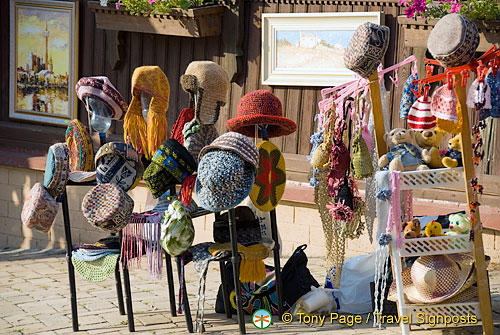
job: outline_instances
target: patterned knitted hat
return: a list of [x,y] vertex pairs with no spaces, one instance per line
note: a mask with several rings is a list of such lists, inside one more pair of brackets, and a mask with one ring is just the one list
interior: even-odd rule
[[88,130],[79,120],[75,119],[69,124],[65,134],[65,139],[68,150],[69,158],[69,167],[70,171],[90,171],[94,170],[94,154],[92,144]]
[[114,234],[118,232],[127,225],[132,214],[134,203],[133,199],[124,191],[118,186],[114,184],[98,184],[89,191],[85,196],[82,203],[82,212],[91,225]]
[[436,127],[436,118],[431,113],[431,104],[429,100],[425,100],[424,96],[421,96],[412,106],[408,115],[408,125],[411,129],[418,130],[428,130],[432,129]]
[[[226,127],[231,131],[235,131],[250,137],[255,137],[255,125],[267,125],[267,131],[270,138],[284,136],[288,135],[296,131],[297,127],[295,122],[282,116],[282,105],[279,99],[269,91],[263,90],[258,90],[249,93],[242,97],[238,105],[237,117],[226,121]],[[258,136],[262,138],[261,131]]]
[[98,151],[95,159],[97,183],[113,183],[121,187],[126,192],[134,188],[139,182],[143,174],[144,170],[138,154],[136,150],[132,146],[122,142],[107,142]]
[[448,88],[448,85],[444,85],[435,90],[431,100],[431,112],[435,117],[440,119],[453,121],[458,122],[457,107],[458,100],[454,88]]
[[278,205],[284,192],[286,183],[286,175],[285,160],[280,150],[271,141],[263,141],[258,145],[259,155],[259,163],[253,187],[250,193],[250,197],[254,205],[259,209],[263,211],[270,211]]
[[[127,111],[128,107],[118,90],[114,87],[108,78],[104,76],[98,76],[94,77],[83,77],[76,83],[75,90],[79,99],[84,102],[85,97],[91,97],[99,99],[107,106],[111,119],[121,121]],[[86,109],[91,114],[92,110]]]
[[145,171],[143,178],[147,186],[151,191],[154,198],[158,198],[168,190],[171,186],[182,183],[182,181],[196,170],[196,162],[186,149],[180,143],[173,139],[167,139],[155,153],[152,161]]
[[229,132],[223,134],[216,139],[209,145],[204,147],[201,151],[199,155],[199,160],[205,154],[213,149],[220,149],[234,152],[238,155],[245,161],[249,163],[253,168],[257,169],[259,160],[259,155],[258,150],[254,143],[247,137],[239,133],[233,132]]
[[22,221],[25,226],[32,229],[34,228],[42,232],[48,233],[55,219],[58,209],[58,204],[43,185],[37,182],[32,188],[23,205],[21,216]]
[[255,167],[246,162],[242,157],[233,151],[221,150],[215,150],[201,155],[195,187],[196,195],[200,206],[206,209],[214,212],[218,212],[232,208],[242,202],[249,194],[254,183]]
[[463,65],[469,62],[474,55],[479,44],[480,39],[478,30],[475,24],[460,14],[452,13],[441,18],[435,25],[431,31],[427,41],[427,47],[432,56],[437,60],[445,67],[454,67]]
[[72,262],[74,267],[76,271],[81,277],[90,282],[100,282],[106,280],[114,272],[119,256],[118,254],[110,254],[96,260],[90,261],[84,261],[80,260],[74,256],[72,256]]
[[204,147],[209,145],[219,136],[217,130],[214,125],[202,125],[198,124],[197,120],[193,118],[193,120],[185,124],[183,133],[184,137],[184,145],[188,151],[198,163],[199,154]]
[[203,125],[212,125],[217,122],[221,106],[224,106],[227,100],[227,95],[230,85],[228,77],[224,69],[219,65],[211,61],[193,61],[188,66],[183,77],[181,79],[181,83],[191,76],[197,79],[191,81],[195,87],[191,89],[185,88],[196,93],[196,119]]
[[381,62],[388,48],[390,37],[390,31],[388,27],[368,22],[358,26],[344,53],[344,63],[347,69],[354,71],[364,78],[368,78],[376,71],[378,66]]
[[64,192],[69,176],[68,150],[65,143],[56,143],[49,148],[46,163],[43,185],[54,198],[61,196]]
[[[168,79],[161,69],[157,66],[142,66],[135,69],[133,73],[131,82],[132,90],[132,99],[124,120],[124,141],[132,144],[135,149],[149,160],[162,143],[167,137],[167,123],[166,114],[169,104],[170,87]],[[152,96],[146,123],[142,114],[141,95],[142,91]]]
[[415,94],[412,90],[418,91],[418,83],[413,84],[414,80],[418,80],[418,73],[410,74],[407,80],[403,89],[402,98],[400,104],[400,118],[404,119],[408,117],[408,114],[412,106],[415,102],[417,100],[417,96]]
[[184,108],[181,112],[174,125],[173,126],[171,131],[170,138],[174,139],[180,143],[182,145],[184,145],[184,136],[183,131],[185,124],[189,122],[194,119],[195,114],[195,110],[191,108]]

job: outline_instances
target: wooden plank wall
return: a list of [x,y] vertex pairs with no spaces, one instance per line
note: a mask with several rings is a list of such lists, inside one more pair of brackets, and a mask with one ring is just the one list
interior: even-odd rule
[[[404,47],[396,19],[402,10],[397,4],[398,0],[375,1],[361,0],[351,1],[337,0],[248,0],[245,3],[245,32],[243,47],[245,58],[242,74],[231,86],[228,104],[223,108],[217,126],[220,134],[226,131],[225,124],[226,120],[236,116],[238,102],[245,93],[258,89],[266,89],[278,96],[282,102],[285,116],[295,121],[299,126],[298,131],[286,137],[272,140],[285,153],[299,155],[295,161],[301,161],[310,151],[309,137],[314,131],[314,116],[317,112],[317,104],[320,99],[320,88],[280,86],[263,86],[260,79],[261,61],[261,13],[346,12],[383,11],[385,15],[385,24],[391,29],[391,41],[383,63],[390,65],[402,60],[414,52],[411,48]],[[94,15],[87,5],[87,0],[80,0],[80,23],[79,76],[107,75],[128,102],[130,99],[130,79],[134,68],[143,65],[158,65],[163,69],[169,79],[171,89],[169,109],[167,115],[169,128],[173,125],[180,111],[188,105],[188,96],[179,85],[179,79],[190,62],[194,60],[212,60],[220,64],[223,53],[222,39],[218,37],[193,38],[126,32],[122,32],[126,51],[122,66],[117,70],[113,70],[110,62],[106,57],[106,35],[103,30],[95,28]],[[0,121],[8,121],[8,109],[9,19],[7,6],[0,6],[0,31],[2,50],[0,54],[0,77],[1,81],[0,104]],[[398,111],[403,85],[410,72],[410,65],[406,65],[399,70],[399,87],[395,87],[386,75],[385,81],[388,92],[388,104],[392,107],[391,123],[393,127],[404,125],[398,116]],[[490,161],[488,170],[481,170],[496,175],[500,167],[500,145],[493,147],[496,159]],[[121,123],[114,122],[111,129],[114,134],[121,135],[123,131]],[[87,119],[84,107],[79,104],[79,118],[86,124]],[[499,143],[498,132],[493,133]]]

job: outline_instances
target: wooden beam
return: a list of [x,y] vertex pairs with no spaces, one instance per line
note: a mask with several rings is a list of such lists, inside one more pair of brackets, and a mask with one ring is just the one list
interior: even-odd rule
[[[471,227],[474,233],[473,248],[474,262],[476,270],[478,292],[479,298],[481,317],[484,334],[493,334],[493,324],[488,276],[487,273],[482,235],[483,228],[480,220],[479,207],[473,214],[475,221]],[[474,165],[472,159],[473,155],[471,137],[471,128],[466,105],[466,88],[461,86],[462,76],[458,75],[456,81],[458,84],[455,90],[459,101],[462,107],[463,119],[463,128],[461,134],[461,147],[464,170],[465,187],[468,205],[472,202],[477,202],[477,196],[473,191],[470,183],[471,179],[475,177]]]
[[379,158],[383,155],[387,153],[387,145],[384,139],[385,130],[384,123],[382,107],[378,74],[376,70],[369,78],[370,93],[372,108],[372,116],[374,119],[374,131],[378,156]]

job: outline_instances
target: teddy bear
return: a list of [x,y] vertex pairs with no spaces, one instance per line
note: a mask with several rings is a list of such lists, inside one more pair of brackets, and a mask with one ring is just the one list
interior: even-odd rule
[[462,160],[461,145],[461,140],[460,133],[449,140],[448,145],[448,149],[445,155],[442,159],[443,165],[448,168],[461,167],[463,166]]
[[384,138],[389,147],[390,151],[379,158],[378,164],[379,168],[384,168],[388,166],[390,171],[399,171],[424,170],[428,168],[422,158],[421,149],[414,144],[414,133],[412,129],[396,128],[384,135]]
[[438,149],[439,145],[443,139],[445,133],[435,130],[426,130],[422,131],[415,131],[415,140],[417,145],[422,148],[422,157],[425,163],[431,168],[444,168],[441,156]]
[[406,239],[417,238],[421,237],[421,228],[420,221],[415,218],[410,221],[411,222],[406,222],[402,223],[403,233],[403,237]]
[[431,237],[444,236],[442,233],[442,227],[440,223],[434,220],[432,221],[426,225],[425,230],[425,236],[427,237]]
[[470,230],[471,226],[471,224],[470,220],[467,216],[466,214],[461,213],[458,213],[454,214],[450,214],[448,218],[450,223],[449,226],[450,231],[449,231],[445,234],[449,236],[451,235],[468,234]]

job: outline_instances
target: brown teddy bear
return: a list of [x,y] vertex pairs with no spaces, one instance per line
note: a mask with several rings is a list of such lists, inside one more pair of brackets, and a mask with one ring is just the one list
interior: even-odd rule
[[403,237],[406,239],[418,238],[421,237],[421,228],[420,221],[415,218],[410,221],[411,222],[406,222],[402,223],[403,233]]
[[442,164],[448,168],[452,168],[459,167],[463,166],[462,160],[461,145],[461,138],[459,134],[450,139],[448,145],[448,149],[445,155],[442,159]]
[[415,132],[415,138],[417,145],[422,148],[422,157],[425,163],[431,168],[444,168],[438,147],[443,139],[445,133],[435,130],[424,130]]
[[390,151],[386,154],[380,157],[378,164],[379,168],[384,168],[388,165],[389,171],[399,171],[426,170],[428,168],[422,158],[421,149],[415,145],[414,133],[412,129],[396,128],[384,135],[384,138],[389,147]]

